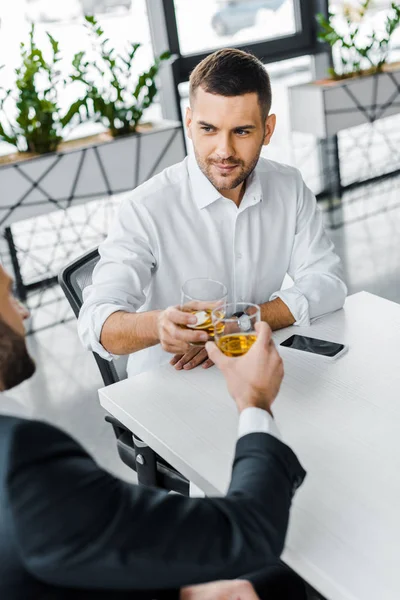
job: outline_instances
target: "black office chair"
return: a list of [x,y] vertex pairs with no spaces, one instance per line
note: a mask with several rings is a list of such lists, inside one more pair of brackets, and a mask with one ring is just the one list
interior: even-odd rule
[[[111,415],[106,415],[105,420],[111,424],[117,439],[117,446],[119,455],[123,462],[137,472],[139,484],[171,490],[187,495],[189,494],[189,483],[186,479],[142,441],[133,434],[121,423]],[[63,268],[59,275],[59,283],[76,317],[78,317],[83,301],[83,290],[92,283],[92,276],[93,270],[100,257],[97,248],[88,252]],[[126,378],[126,371],[127,357],[121,357],[115,361],[108,361],[100,357],[97,353],[93,352],[94,357],[99,368],[105,387]]]

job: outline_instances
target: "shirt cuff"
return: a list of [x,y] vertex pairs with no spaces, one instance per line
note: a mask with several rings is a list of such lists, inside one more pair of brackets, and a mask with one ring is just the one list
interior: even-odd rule
[[280,432],[273,417],[265,410],[255,407],[249,407],[242,411],[239,418],[238,433],[238,438],[240,438],[251,433],[267,433],[282,441]]
[[310,326],[309,308],[309,304],[307,299],[301,291],[294,286],[292,287],[275,293],[268,299],[271,301],[279,297],[287,306],[295,319],[294,325],[303,326]]
[[88,326],[85,318],[82,322],[78,321],[78,332],[81,340],[85,347],[98,354],[101,358],[110,361],[119,357],[112,354],[105,349],[100,342],[101,331],[105,322],[111,314],[120,311],[127,312],[127,307],[123,305],[111,304],[107,304],[96,307],[93,311],[89,318],[90,318],[90,325]]

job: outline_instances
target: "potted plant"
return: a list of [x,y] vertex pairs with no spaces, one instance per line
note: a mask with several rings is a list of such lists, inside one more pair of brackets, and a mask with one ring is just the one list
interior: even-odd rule
[[291,126],[293,130],[312,134],[320,138],[324,138],[335,135],[341,130],[366,123],[372,123],[378,119],[398,113],[400,109],[400,65],[389,63],[390,43],[393,35],[400,23],[400,5],[392,2],[382,29],[375,28],[367,23],[372,4],[371,0],[364,0],[356,4],[344,3],[341,14],[329,14],[327,18],[320,14],[316,17],[320,26],[319,39],[331,45],[333,52],[334,65],[329,71],[329,78],[291,87],[289,91],[290,101]]
[[[136,53],[141,45],[137,43],[132,43],[124,55],[118,53],[112,48],[101,26],[93,16],[86,16],[85,21],[89,34],[92,39],[96,57],[92,61],[86,60],[84,51],[77,53],[74,57],[73,63],[74,71],[70,77],[73,82],[81,82],[86,89],[86,96],[80,101],[85,105],[89,119],[93,114],[96,120],[102,122],[114,137],[135,132],[145,110],[152,104],[157,92],[155,80],[162,62],[170,58],[170,52],[165,52],[158,57],[148,70],[140,74],[136,81],[132,76],[132,69]],[[76,110],[71,106],[72,113]]]
[[[34,42],[34,29],[31,30],[29,46],[21,45],[22,66],[16,70],[16,90],[4,90],[0,105],[0,139],[14,145],[20,152],[0,157],[0,184],[3,200],[0,204],[0,226],[4,228],[16,221],[48,212],[58,208],[68,208],[76,199],[80,202],[132,189],[151,176],[185,157],[185,148],[181,123],[166,121],[155,124],[139,125],[143,113],[153,102],[157,92],[156,77],[162,62],[169,58],[169,53],[161,54],[146,71],[135,78],[133,72],[134,60],[141,45],[132,43],[126,54],[117,54],[110,44],[94,17],[86,17],[86,25],[95,42],[95,57],[90,61],[82,51],[73,58],[72,72],[67,81],[63,81],[58,70],[60,55],[58,43],[48,35],[52,50],[51,60],[46,62],[41,51]],[[67,142],[62,141],[67,128],[84,119],[99,121],[109,130],[97,135]],[[58,99],[58,89],[79,81],[86,92],[76,99],[66,111],[62,112]],[[14,121],[4,119],[3,105],[15,96],[16,115]]]
[[[58,64],[60,57],[59,43],[48,33],[47,34],[51,47],[51,55],[50,60],[46,60],[41,49],[37,47],[34,37],[35,28],[32,24],[29,36],[29,44],[21,43],[21,66],[16,69],[15,89],[5,89],[0,86],[0,139],[16,147],[20,153],[41,154],[55,151],[62,140],[65,129],[79,110],[78,104],[71,108],[66,115],[62,115],[58,97],[58,90],[62,84]],[[6,104],[13,100],[17,109],[15,119],[7,119]],[[42,80],[40,88],[38,84],[39,76]]]

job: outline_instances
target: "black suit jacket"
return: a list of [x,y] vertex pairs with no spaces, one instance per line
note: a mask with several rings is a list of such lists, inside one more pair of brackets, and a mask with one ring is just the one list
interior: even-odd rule
[[[65,598],[70,587],[89,591],[73,592],[73,598],[91,598],[90,590],[114,590],[109,598],[119,598],[117,591],[171,589],[195,583],[234,578],[260,570],[278,558],[283,548],[292,496],[306,475],[292,451],[271,435],[255,432],[238,440],[229,491],[225,498],[190,498],[125,483],[102,470],[71,436],[47,424],[0,416],[0,596],[10,600],[36,598]],[[33,593],[18,596],[16,582],[25,579]],[[96,591],[92,598],[104,598]],[[59,594],[51,595],[56,588]]]

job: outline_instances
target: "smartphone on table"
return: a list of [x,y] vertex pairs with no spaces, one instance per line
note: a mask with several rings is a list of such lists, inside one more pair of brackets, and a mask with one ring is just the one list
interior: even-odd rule
[[347,352],[349,346],[339,343],[295,334],[280,343],[281,346],[293,349],[298,351],[302,351],[336,360],[337,359]]

